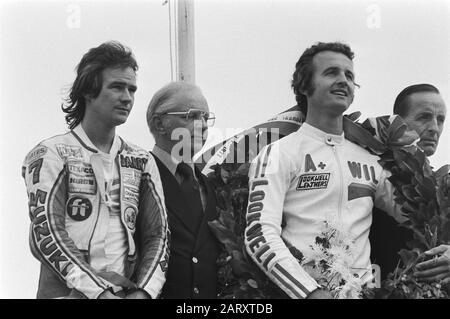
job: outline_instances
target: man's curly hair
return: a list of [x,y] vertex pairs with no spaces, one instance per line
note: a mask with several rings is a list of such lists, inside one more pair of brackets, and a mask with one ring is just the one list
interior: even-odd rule
[[314,88],[312,82],[313,72],[314,74],[313,63],[313,59],[316,54],[325,51],[330,51],[344,54],[346,56],[352,61],[354,57],[354,54],[348,45],[338,42],[330,42],[326,43],[322,42],[318,42],[309,48],[305,50],[297,62],[295,68],[291,85],[295,95],[297,103],[306,117],[307,111],[307,102],[306,95],[300,92],[305,92],[309,95],[313,94]]
[[131,67],[136,73],[138,66],[131,50],[120,43],[115,41],[110,41],[104,43],[97,47],[90,49],[82,58],[76,69],[77,75],[67,97],[61,107],[64,113],[68,113],[65,117],[68,125],[70,129],[75,128],[82,120],[84,116],[86,106],[85,95],[91,95],[94,99],[100,94],[103,83],[102,71],[107,68],[124,68]]

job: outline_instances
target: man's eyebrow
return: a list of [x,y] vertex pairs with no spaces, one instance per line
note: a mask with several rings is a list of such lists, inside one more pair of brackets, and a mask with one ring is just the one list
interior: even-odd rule
[[[331,66],[327,68],[322,72],[324,73],[328,71],[334,71],[340,69],[340,67],[335,66]],[[348,73],[347,72],[352,74],[354,77],[354,72],[352,70],[348,69],[344,69],[344,72]]]
[[[107,85],[109,86],[116,85],[120,85],[124,86],[128,85],[128,82],[127,81],[119,80],[115,80],[111,82]],[[133,84],[129,84],[130,87],[138,89],[137,88],[137,86]]]
[[338,67],[334,66],[332,66],[327,68],[322,72],[324,73],[328,71],[333,71],[338,69]]
[[418,115],[416,116],[427,115],[433,114],[433,112],[429,110],[422,110],[416,114]]

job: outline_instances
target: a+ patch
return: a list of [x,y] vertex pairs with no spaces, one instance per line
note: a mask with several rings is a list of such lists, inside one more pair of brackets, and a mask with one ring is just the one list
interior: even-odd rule
[[318,165],[322,170],[326,167],[326,166],[327,165],[322,162],[321,161]]

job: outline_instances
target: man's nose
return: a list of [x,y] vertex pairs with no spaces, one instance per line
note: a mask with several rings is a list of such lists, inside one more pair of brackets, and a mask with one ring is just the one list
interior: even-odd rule
[[348,80],[346,76],[344,71],[337,71],[336,74],[337,72],[336,78],[337,76],[337,82],[347,82]]
[[429,122],[427,128],[428,131],[433,133],[438,134],[439,132],[439,127],[438,122],[436,117],[433,117]]
[[122,101],[132,101],[133,99],[133,97],[131,93],[128,89],[124,89],[122,94],[121,97]]
[[204,129],[208,127],[207,120],[206,118],[202,116],[201,118],[202,128]]

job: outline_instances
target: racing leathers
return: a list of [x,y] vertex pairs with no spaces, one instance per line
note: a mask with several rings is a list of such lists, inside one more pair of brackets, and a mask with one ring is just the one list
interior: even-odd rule
[[247,251],[260,268],[291,298],[305,298],[320,286],[304,269],[290,251],[287,245],[292,245],[303,253],[308,251],[324,229],[325,221],[339,221],[343,228],[351,232],[354,240],[354,264],[350,265],[354,273],[362,277],[371,275],[369,232],[372,219],[372,208],[374,204],[395,216],[399,211],[392,198],[392,185],[387,181],[388,173],[378,163],[379,157],[373,155],[359,146],[345,139],[343,135],[328,134],[304,122],[299,130],[265,147],[253,161],[249,171],[249,200],[246,218],[245,243]]
[[99,151],[91,142],[79,124],[74,130],[45,140],[38,144],[25,158],[22,170],[29,199],[29,214],[31,221],[29,241],[32,253],[42,263],[37,298],[65,297],[69,293],[75,291],[88,298],[96,298],[107,289],[116,292],[121,290],[121,278],[133,285],[128,288],[145,290],[153,299],[159,295],[165,280],[168,257],[168,247],[169,237],[162,185],[156,164],[152,155],[137,146],[127,143],[117,136],[118,146],[115,164],[118,169],[118,179],[114,182],[121,185],[115,187],[117,194],[114,204],[122,226],[124,235],[119,237],[123,243],[117,243],[117,247],[125,246],[123,273],[117,274],[97,269],[93,264],[111,234],[108,229],[113,221],[109,217],[111,210],[111,201],[106,190],[107,185]]

